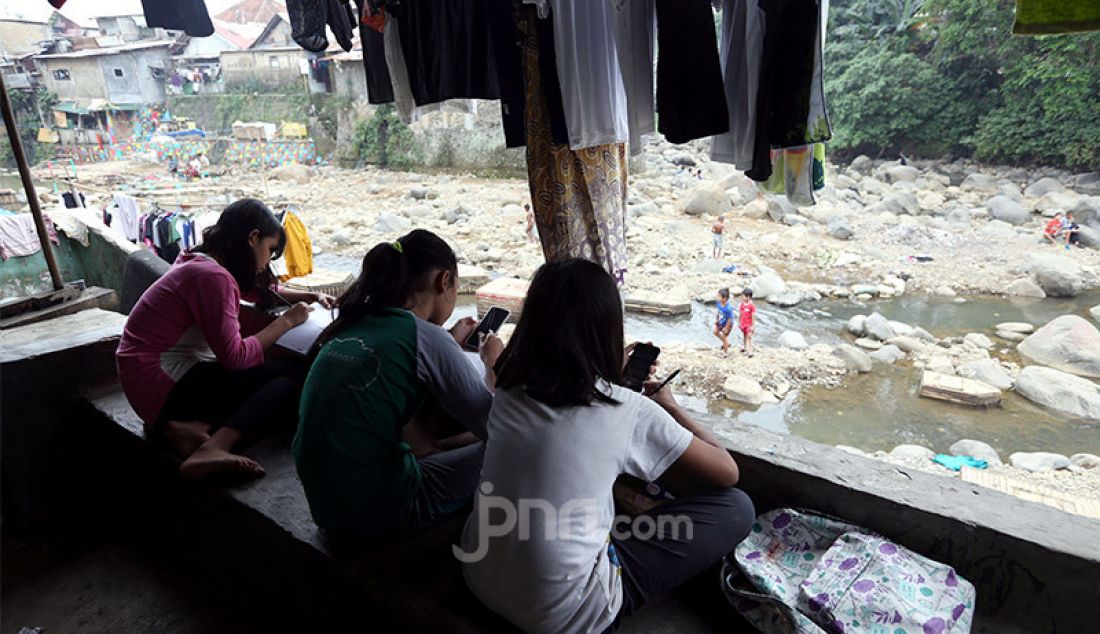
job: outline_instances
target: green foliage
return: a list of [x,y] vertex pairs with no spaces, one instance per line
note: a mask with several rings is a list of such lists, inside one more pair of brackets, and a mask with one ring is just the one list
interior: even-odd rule
[[1016,164],[1038,163],[1091,170],[1100,162],[1100,33],[1036,37],[1011,37],[1015,0],[893,0],[833,0],[826,51],[826,87],[834,133],[830,151],[843,157],[861,153],[888,155],[901,151],[934,158],[947,153]]
[[416,165],[422,161],[421,150],[411,129],[400,119],[392,105],[382,105],[377,108],[371,118],[358,124],[356,131],[360,159],[368,163],[405,167]]
[[[49,116],[50,109],[58,102],[57,95],[40,86],[34,93],[24,90],[11,90],[8,94],[16,120],[17,128],[28,162],[32,165],[47,159],[52,155],[54,146],[50,144],[38,144],[37,139],[37,131],[44,125],[43,116]],[[14,152],[5,132],[3,141],[0,145],[0,164],[11,167],[15,166]]]

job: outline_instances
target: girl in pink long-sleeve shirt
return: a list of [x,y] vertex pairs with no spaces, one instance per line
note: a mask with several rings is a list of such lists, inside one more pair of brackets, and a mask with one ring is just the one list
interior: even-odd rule
[[258,476],[264,474],[260,464],[232,452],[234,445],[296,410],[300,383],[292,366],[264,360],[264,351],[288,330],[304,321],[309,313],[305,301],[331,305],[331,296],[283,291],[284,296],[297,303],[254,336],[241,338],[238,308],[242,294],[269,288],[274,282],[268,263],[280,255],[287,239],[279,222],[262,201],[244,198],[226,207],[216,225],[205,232],[202,245],[180,256],[171,269],[145,292],[130,314],[117,353],[119,376],[126,396],[151,433],[161,433],[186,458],[180,468],[182,476],[191,478],[229,471]]

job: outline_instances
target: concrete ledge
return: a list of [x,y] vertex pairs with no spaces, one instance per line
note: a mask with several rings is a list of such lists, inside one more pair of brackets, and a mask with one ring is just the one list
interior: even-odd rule
[[132,252],[126,259],[121,282],[120,307],[123,313],[128,314],[144,292],[169,269],[170,265],[151,251],[142,249]]
[[761,510],[782,506],[811,508],[850,521],[880,533],[924,555],[950,565],[977,587],[978,595],[974,632],[1094,632],[1100,617],[1100,523],[965,482],[902,468],[794,437],[778,435],[750,425],[741,425],[710,414],[695,414],[724,439],[741,468],[741,485]]
[[[32,360],[64,351],[93,347],[97,344],[114,345],[120,337],[126,320],[122,314],[94,308],[44,321],[0,331],[0,363],[5,364]],[[114,347],[110,349],[112,360]]]

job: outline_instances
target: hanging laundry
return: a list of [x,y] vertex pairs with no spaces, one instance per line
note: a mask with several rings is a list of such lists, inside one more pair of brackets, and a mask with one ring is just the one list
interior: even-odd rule
[[658,130],[672,143],[684,143],[699,138],[727,132],[729,128],[729,117],[714,25],[713,11],[709,0],[656,0],[658,49],[657,74],[657,110],[659,114]]
[[756,107],[756,126],[754,134],[753,166],[745,173],[755,181],[766,181],[771,175],[770,151],[772,147],[793,147],[826,140],[829,136],[827,120],[823,121],[823,125],[811,126],[811,100],[816,71],[821,67],[817,64],[820,42],[821,7],[819,3],[800,0],[756,0],[764,13],[765,29],[762,60]]
[[755,0],[723,0],[721,10],[722,17],[720,58],[723,71],[725,92],[729,114],[729,132],[714,137],[711,150],[711,160],[733,164],[738,169],[744,171],[752,168],[756,120],[756,105],[764,32],[763,14]]
[[[0,258],[6,260],[12,257],[21,257],[35,254],[41,251],[41,243],[38,236],[33,215],[28,213],[22,213],[11,215],[0,215]],[[58,238],[48,215],[42,214],[47,230],[49,240],[54,243],[59,243]]]
[[83,194],[78,192],[65,192],[62,194],[62,198],[65,208],[69,209],[78,208],[86,208],[86,200]]
[[811,145],[771,150],[772,173],[768,180],[758,185],[766,192],[785,195],[792,204],[799,206],[808,206],[816,204],[813,192],[824,188],[824,162],[825,146],[821,143]]
[[[561,86],[557,69],[553,20],[540,18],[534,21],[539,46],[538,65],[539,77],[546,107],[546,115],[549,121],[551,139],[554,144],[569,145],[569,132],[565,117]],[[525,58],[521,47],[521,61]],[[525,77],[525,94],[527,81]]]
[[291,26],[291,37],[300,46],[307,51],[314,52],[323,52],[327,47],[328,43],[325,32],[326,24],[328,17],[328,0],[286,0],[287,12]]
[[286,275],[280,275],[281,282],[289,279],[308,275],[313,272],[312,259],[312,245],[306,228],[296,214],[288,210],[285,215],[283,222],[283,227],[286,234],[286,245],[282,256],[286,266]]
[[418,0],[393,4],[388,7],[388,16],[396,17],[400,33],[400,42],[413,97],[418,107],[451,99],[498,99],[500,95],[493,42],[496,35],[491,27],[493,13],[511,13],[509,4],[498,0]]
[[117,210],[112,214],[115,225],[126,238],[131,241],[137,241],[139,238],[139,232],[138,217],[140,214],[140,206],[137,200],[129,196],[121,194],[115,194],[113,198]]
[[605,144],[573,150],[567,145],[553,143],[539,65],[540,43],[534,10],[527,10],[520,18],[520,28],[523,35],[524,63],[526,81],[527,163],[533,210],[545,258],[548,262],[576,256],[600,263],[622,286],[627,266],[625,236],[627,177],[627,151],[624,143]]
[[610,1],[572,0],[524,0],[538,6],[540,17],[548,13],[553,23],[555,59],[569,135],[569,148],[574,150],[603,145],[629,142],[628,107],[626,93],[614,38],[607,35],[614,32],[615,10]]
[[206,37],[214,34],[214,28],[203,0],[141,0],[145,17],[146,25],[151,28],[159,27],[167,29],[183,31],[191,37]]
[[1012,33],[1030,35],[1063,33],[1100,30],[1100,4],[1094,0],[1016,0],[1016,17]]
[[523,147],[526,141],[525,126],[525,93],[521,39],[511,2],[495,2],[493,10],[489,12],[489,27],[493,36],[492,43],[499,88],[503,127],[506,147]]
[[386,64],[383,32],[384,26],[384,13],[372,14],[366,0],[356,0],[360,15],[359,32],[363,53],[363,61],[366,79],[368,102],[374,104],[392,103],[394,99],[392,84]]
[[627,118],[629,134],[629,148],[632,155],[638,155],[642,149],[642,138],[656,133],[654,73],[654,56],[656,48],[656,11],[655,0],[619,0],[615,5],[616,15],[614,37],[627,98]]

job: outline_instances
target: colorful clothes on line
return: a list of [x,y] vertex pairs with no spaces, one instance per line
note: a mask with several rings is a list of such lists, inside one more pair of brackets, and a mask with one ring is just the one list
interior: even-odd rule
[[[41,245],[32,214],[26,213],[0,216],[0,258],[6,260],[11,257],[16,257],[32,255],[41,251]],[[43,218],[50,241],[55,243],[59,241],[49,216],[43,213]]]
[[813,192],[824,188],[824,161],[825,147],[823,143],[783,149],[774,149],[770,152],[772,167],[772,173],[768,180],[758,184],[760,188],[770,193],[785,194],[792,204],[800,206],[808,206],[816,204]]
[[575,257],[591,260],[601,265],[623,286],[627,266],[625,232],[627,182],[627,149],[624,143],[598,145],[578,150],[570,150],[569,145],[553,143],[546,99],[539,70],[539,44],[533,9],[526,9],[520,19],[523,47],[526,89],[527,163],[533,210],[546,261]]
[[282,282],[292,278],[308,275],[313,272],[312,261],[312,245],[306,228],[299,218],[291,211],[287,211],[283,226],[287,238],[283,256],[287,272],[279,277]]

